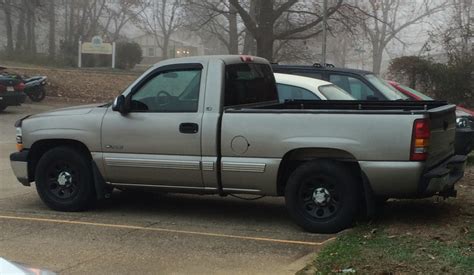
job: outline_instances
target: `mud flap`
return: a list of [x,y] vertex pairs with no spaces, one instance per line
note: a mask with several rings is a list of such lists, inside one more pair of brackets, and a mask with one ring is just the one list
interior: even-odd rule
[[111,189],[106,183],[99,170],[95,161],[92,161],[91,163],[93,175],[94,183],[97,199],[100,200],[107,199],[111,197]]

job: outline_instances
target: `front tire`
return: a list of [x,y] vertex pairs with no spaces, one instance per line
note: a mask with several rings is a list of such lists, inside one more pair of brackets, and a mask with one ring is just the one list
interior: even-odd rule
[[36,189],[43,202],[49,207],[54,210],[71,212],[85,210],[94,204],[96,198],[90,161],[82,154],[68,147],[57,147],[46,152],[40,159],[35,172]]
[[358,184],[357,180],[352,171],[343,164],[339,162],[330,160],[318,160],[304,163],[295,169],[288,179],[285,191],[286,206],[291,216],[297,224],[307,231],[314,233],[335,233],[351,226],[355,216],[356,216],[359,196]]

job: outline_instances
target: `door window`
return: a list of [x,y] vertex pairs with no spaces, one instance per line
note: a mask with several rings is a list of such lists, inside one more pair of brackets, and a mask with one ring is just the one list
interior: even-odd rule
[[320,98],[310,91],[299,87],[283,84],[277,84],[277,88],[278,92],[279,102],[284,102],[287,100],[319,100]]
[[352,95],[355,99],[360,100],[369,100],[373,99],[380,100],[384,100],[384,97],[379,93],[375,91],[366,84],[360,80],[351,76],[335,74],[331,74],[329,81],[334,84],[338,86],[344,90]]
[[132,97],[131,104],[131,111],[148,112],[197,112],[200,86],[201,70],[182,70],[180,71],[174,71],[164,72],[157,75],[144,84]]

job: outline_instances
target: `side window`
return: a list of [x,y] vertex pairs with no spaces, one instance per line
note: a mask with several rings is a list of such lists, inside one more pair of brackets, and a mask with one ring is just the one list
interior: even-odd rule
[[148,112],[197,112],[200,86],[201,70],[180,70],[178,71],[163,72],[155,76],[143,85],[136,93],[132,95],[131,102],[131,111]]
[[330,82],[338,86],[344,90],[352,95],[355,99],[360,100],[366,100],[370,97],[375,97],[379,99],[384,99],[380,97],[378,93],[377,93],[362,81],[356,78],[345,75],[331,74],[329,78]]
[[320,100],[320,98],[310,91],[299,87],[283,84],[277,84],[277,88],[278,92],[279,102],[283,103],[287,100]]

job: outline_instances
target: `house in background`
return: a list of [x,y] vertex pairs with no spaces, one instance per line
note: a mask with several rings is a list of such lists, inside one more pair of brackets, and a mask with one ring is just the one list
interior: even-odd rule
[[[169,40],[168,52],[167,56],[170,58],[203,55],[204,53],[204,48],[201,43],[199,39],[192,37],[188,37],[186,41],[178,39],[176,34],[176,36]],[[139,44],[142,50],[142,54],[143,58],[140,64],[143,65],[149,65],[154,64],[164,59],[162,50],[155,39],[154,35],[148,34],[144,34],[139,36],[132,39],[131,40]],[[157,38],[162,40],[162,36]]]

